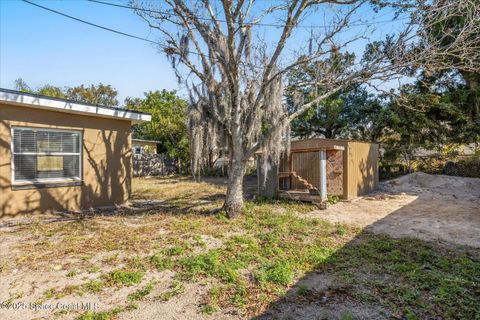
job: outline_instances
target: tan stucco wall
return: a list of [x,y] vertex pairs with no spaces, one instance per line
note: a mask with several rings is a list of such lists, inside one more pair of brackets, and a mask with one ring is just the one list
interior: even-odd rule
[[[89,116],[71,114],[3,104],[0,103],[0,217],[28,213],[46,213],[56,210],[75,210],[123,203],[128,200],[131,192],[132,162],[131,149],[131,122],[126,120],[118,120]],[[79,186],[59,187],[22,190],[13,190],[11,184],[11,126],[21,126],[80,130],[83,135],[82,162],[82,176],[83,184]]]

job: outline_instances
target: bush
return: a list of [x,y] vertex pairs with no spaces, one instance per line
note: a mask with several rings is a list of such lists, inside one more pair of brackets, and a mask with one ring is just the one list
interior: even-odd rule
[[328,195],[327,198],[328,198],[327,202],[332,205],[338,203],[340,201],[340,197],[337,195]]
[[480,157],[470,157],[472,158],[467,158],[460,160],[457,162],[458,168],[458,175],[460,176],[471,177],[480,178]]
[[396,178],[400,176],[419,171],[430,174],[445,174],[459,176],[480,178],[480,157],[476,156],[470,156],[446,158],[439,156],[431,156],[414,159],[410,161],[410,166],[407,166],[403,161],[386,161],[385,159],[381,159],[379,165],[379,174],[380,180],[387,180]]

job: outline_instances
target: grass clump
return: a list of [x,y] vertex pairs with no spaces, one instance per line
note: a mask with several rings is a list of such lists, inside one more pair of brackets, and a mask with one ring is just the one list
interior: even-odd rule
[[102,281],[98,280],[91,280],[84,284],[83,283],[83,288],[85,288],[88,292],[92,293],[96,293],[100,292],[103,288],[104,285]]
[[223,266],[220,261],[220,256],[221,252],[218,250],[211,250],[206,253],[193,256],[188,256],[183,258],[179,260],[179,264],[182,268],[182,275],[186,278],[193,279],[199,276],[214,276],[223,273],[222,271]]
[[136,256],[127,260],[127,264],[126,265],[128,269],[138,270],[145,271],[147,270],[144,259],[138,256]]
[[87,271],[89,273],[97,273],[101,271],[101,268],[98,266],[94,266],[90,267]]
[[184,284],[178,281],[174,281],[173,283],[168,290],[160,294],[157,298],[158,299],[162,301],[167,301],[171,299],[173,297],[185,292],[185,288]]
[[140,283],[144,276],[144,272],[135,271],[121,270],[116,270],[118,271],[111,272],[108,277],[109,282],[114,285],[127,286],[129,286]]
[[176,245],[172,247],[165,250],[165,254],[168,256],[178,256],[183,254],[188,248],[188,246],[184,245]]
[[206,302],[202,305],[201,310],[202,313],[211,315],[212,314],[218,311],[219,308],[218,303],[219,299],[225,294],[224,288],[223,288],[219,286],[214,286],[216,287],[211,288],[207,297],[207,298]]
[[110,313],[106,312],[95,312],[89,311],[76,318],[78,320],[109,320],[113,317],[112,316]]
[[335,225],[335,230],[336,234],[341,235],[339,236],[344,236],[347,232],[347,227],[343,224],[338,223],[336,224]]
[[333,205],[339,202],[340,201],[340,197],[337,195],[327,195],[327,202],[332,205]]
[[124,311],[124,309],[122,308],[115,308],[109,311],[101,312],[87,311],[75,319],[77,320],[110,320],[115,319],[117,315]]
[[308,286],[302,284],[303,285],[299,285],[296,291],[296,294],[300,296],[307,296],[313,292],[307,287]]
[[49,299],[51,299],[55,297],[56,295],[56,289],[54,288],[50,288],[46,290],[45,289],[44,295],[43,293],[44,298]]
[[74,270],[72,270],[68,272],[66,276],[70,278],[73,277],[75,277],[77,274],[78,273]]
[[141,300],[151,293],[154,287],[154,282],[151,281],[143,288],[135,291],[127,296],[128,300],[131,301],[137,301]]
[[170,269],[172,269],[174,265],[174,261],[169,257],[165,257],[162,253],[158,253],[150,257],[150,263],[159,271]]
[[342,314],[340,319],[343,320],[354,320],[354,318],[352,314],[350,313],[344,313]]

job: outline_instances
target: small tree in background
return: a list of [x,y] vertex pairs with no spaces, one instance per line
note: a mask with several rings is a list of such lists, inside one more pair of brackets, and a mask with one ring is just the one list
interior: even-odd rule
[[[311,137],[324,137],[329,139],[338,138],[344,134],[349,120],[346,116],[347,110],[353,106],[347,104],[349,92],[354,88],[346,88],[315,104],[291,122],[292,135],[304,138]],[[285,93],[289,113],[295,113],[298,107],[311,102],[328,91],[326,87],[315,85],[316,80],[318,76],[319,69],[315,60],[305,64],[301,64],[291,69],[287,75],[287,85]],[[324,63],[331,65],[328,67],[337,69],[340,73],[354,64],[355,59],[355,55],[347,52],[343,54],[338,52],[333,52],[329,58],[325,59]]]
[[152,121],[147,123],[140,124],[133,127],[133,133],[136,138],[158,140],[162,142],[162,146],[169,156],[179,160],[184,166],[189,163],[190,158],[187,122],[187,102],[177,96],[175,91],[161,90],[163,91],[152,91],[145,93],[145,98],[126,98],[125,103],[126,107],[133,110],[150,113],[152,116]]
[[118,105],[118,91],[114,89],[111,85],[105,85],[101,83],[97,85],[84,86],[83,84],[75,87],[58,87],[47,84],[41,86],[33,90],[22,78],[20,78],[15,81],[15,89],[19,91],[33,93],[53,97],[71,100],[96,105],[111,107]]
[[67,98],[76,101],[84,102],[96,105],[100,105],[104,106],[111,107],[118,105],[118,99],[117,101],[118,91],[111,86],[100,83],[98,85],[94,85],[86,86],[82,85],[74,87],[67,88],[65,93]]

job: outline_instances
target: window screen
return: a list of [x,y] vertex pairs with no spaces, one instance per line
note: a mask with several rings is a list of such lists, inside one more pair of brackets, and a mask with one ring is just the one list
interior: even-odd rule
[[15,181],[28,181],[71,178],[80,179],[80,165],[81,137],[80,132],[72,131],[66,131],[26,128],[13,128],[13,172]]

